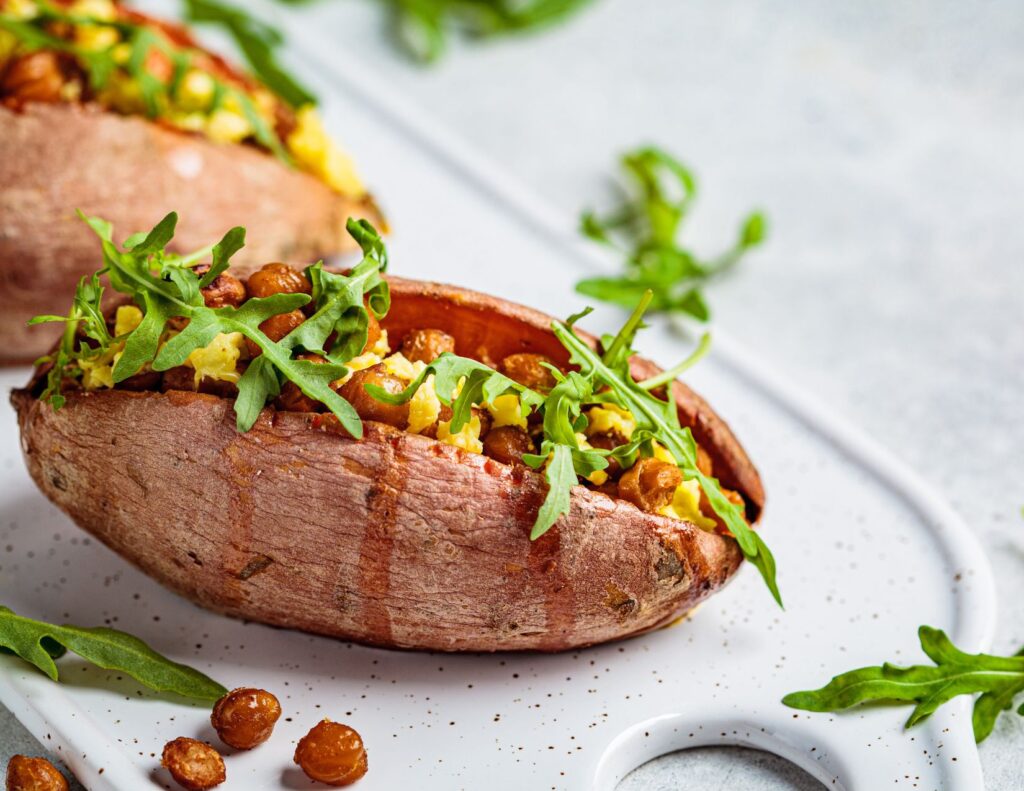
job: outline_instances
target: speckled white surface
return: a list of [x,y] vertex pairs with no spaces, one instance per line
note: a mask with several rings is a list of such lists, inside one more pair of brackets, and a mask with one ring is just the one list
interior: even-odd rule
[[[323,15],[337,19],[337,41],[373,63],[377,71],[551,199],[569,227],[578,208],[600,194],[611,151],[647,138],[665,143],[697,163],[707,189],[694,226],[698,243],[720,242],[751,201],[767,206],[775,223],[773,240],[739,276],[718,288],[713,299],[722,325],[860,423],[945,489],[988,546],[1004,605],[997,647],[1008,650],[1024,642],[1024,615],[1011,604],[1020,601],[1024,543],[1021,532],[1024,362],[1022,310],[1024,232],[1017,218],[1024,189],[1021,38],[1024,16],[1017,2],[866,4],[843,8],[796,2],[783,9],[738,1],[670,4],[606,0],[576,24],[542,38],[461,52],[430,74],[395,64],[379,39],[376,15],[359,4],[340,3]],[[1020,785],[1021,722],[1006,716],[981,752],[989,788],[1003,791]],[[750,761],[703,761],[702,785],[740,782],[747,788],[799,787],[785,772],[749,773]],[[674,787],[695,782],[690,758],[661,760],[634,774],[622,787]],[[894,601],[912,620],[922,604]],[[871,660],[894,656],[872,645]],[[906,646],[911,635],[892,636],[892,645]],[[830,671],[843,657],[821,658]]]

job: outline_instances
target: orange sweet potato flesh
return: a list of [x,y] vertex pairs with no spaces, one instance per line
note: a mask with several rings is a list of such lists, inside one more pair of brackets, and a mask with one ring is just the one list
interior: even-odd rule
[[[629,503],[578,486],[572,493],[572,511],[537,542],[528,536],[547,487],[539,474],[369,421],[362,441],[353,440],[327,415],[265,411],[250,433],[237,433],[230,401],[202,394],[111,391],[70,394],[64,408],[56,412],[26,389],[14,392],[27,466],[40,489],[78,524],[165,585],[205,607],[240,617],[381,646],[449,651],[566,650],[640,633],[671,621],[724,586],[743,559],[734,541],[684,522],[642,512]],[[409,328],[438,327],[456,338],[458,352],[499,358],[514,351],[538,351],[564,362],[565,352],[548,329],[549,317],[509,302],[457,288],[391,278],[393,307],[384,324],[395,341]],[[680,415],[714,456],[723,484],[741,491],[755,520],[764,501],[758,474],[727,427],[696,394],[677,384]],[[643,376],[658,369],[639,359],[634,365]]]
[[46,351],[60,332],[58,325],[27,329],[26,321],[37,314],[66,314],[77,279],[98,269],[98,239],[76,215],[76,209],[113,222],[118,243],[132,233],[150,229],[173,207],[181,216],[172,249],[184,253],[218,240],[226,229],[238,224],[249,228],[246,245],[233,260],[235,275],[270,261],[309,261],[355,247],[344,226],[349,216],[365,217],[378,224],[381,218],[370,197],[352,200],[337,193],[312,176],[289,167],[253,146],[216,144],[201,137],[166,128],[139,117],[120,116],[89,105],[35,103],[15,112],[0,105],[0,316],[0,362],[30,362]]

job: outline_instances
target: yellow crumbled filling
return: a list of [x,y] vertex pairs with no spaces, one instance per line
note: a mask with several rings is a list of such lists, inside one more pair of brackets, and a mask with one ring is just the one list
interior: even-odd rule
[[450,421],[443,421],[438,424],[437,439],[442,442],[458,447],[470,452],[480,454],[483,450],[483,445],[480,439],[481,423],[478,416],[474,415],[466,422],[458,433],[450,434]]
[[493,404],[486,404],[487,409],[493,419],[493,428],[505,426],[515,426],[523,429],[527,429],[527,418],[523,415],[519,395],[510,393],[495,398]]
[[374,353],[382,357],[389,355],[390,349],[387,330],[381,330],[380,335],[371,350]]
[[678,463],[673,455],[663,446],[656,441],[652,441],[652,449],[654,458],[667,463],[675,465],[678,465]]
[[421,361],[413,362],[409,361],[400,351],[385,358],[383,362],[388,373],[407,382],[413,381],[426,366]]
[[92,360],[81,357],[77,362],[82,371],[82,386],[88,391],[103,388],[114,388],[112,373],[115,358],[113,347],[105,353]]
[[32,0],[7,0],[3,5],[3,11],[7,14],[19,19],[31,19],[38,15],[38,5]]
[[133,305],[122,305],[117,308],[115,319],[115,325],[114,334],[118,337],[128,333],[136,329],[140,324],[143,318],[143,313],[139,308]]
[[220,107],[207,117],[204,132],[211,140],[221,143],[238,143],[247,138],[252,132],[252,126],[245,116],[239,111],[225,107]]
[[195,369],[195,382],[197,387],[204,377],[235,383],[239,380],[240,376],[237,370],[237,364],[244,346],[244,336],[240,333],[219,333],[210,344],[191,353],[186,362]]
[[440,415],[441,411],[441,403],[436,393],[433,375],[429,375],[424,381],[410,401],[409,421],[408,430],[413,433],[419,433],[433,425]]
[[116,4],[110,0],[77,0],[68,7],[67,12],[73,15],[90,17],[98,20],[111,21],[117,19],[117,13]]
[[327,134],[315,109],[310,105],[298,110],[296,117],[296,127],[287,137],[286,144],[288,149],[300,166],[322,180],[333,189],[345,195],[358,196],[364,194],[365,189],[356,172],[352,160]]
[[700,485],[696,479],[690,479],[681,483],[675,490],[672,502],[659,511],[663,515],[691,522],[704,530],[714,530],[717,526],[715,521],[705,516],[700,509]]
[[207,73],[197,69],[190,69],[183,77],[179,86],[176,98],[179,107],[187,113],[207,109],[214,97],[215,91],[215,83],[212,77]]
[[595,406],[587,411],[588,425],[585,430],[588,437],[597,434],[619,434],[627,439],[631,438],[636,426],[635,420],[630,412],[613,404],[608,404],[604,406]]

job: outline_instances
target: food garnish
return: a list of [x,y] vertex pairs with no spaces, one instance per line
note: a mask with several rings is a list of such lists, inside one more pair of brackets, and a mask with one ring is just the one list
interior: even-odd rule
[[310,730],[299,742],[294,753],[294,761],[309,778],[336,787],[348,786],[364,776],[368,768],[366,749],[359,733],[347,725],[324,719]]
[[40,757],[30,757],[22,755],[13,755],[7,765],[5,787],[6,791],[68,791],[69,787],[67,780],[59,770],[49,761]]
[[203,791],[218,786],[226,780],[226,768],[222,757],[216,749],[205,743],[189,737],[179,737],[167,743],[164,747],[161,758],[161,763],[168,771],[176,782],[188,791]]
[[227,692],[225,688],[199,671],[171,660],[156,652],[140,639],[122,631],[105,627],[86,628],[70,625],[55,625],[19,616],[7,607],[0,606],[0,646],[37,667],[54,681],[58,681],[58,668],[54,661],[69,650],[101,668],[123,672],[154,691],[174,693],[184,697],[210,701],[216,700]]
[[266,741],[271,735],[275,725],[282,712],[280,704],[276,696],[266,690],[251,688],[237,688],[220,698],[216,703],[211,714],[211,724],[221,740],[233,748],[245,750],[251,749]]
[[[783,698],[783,703],[793,708],[816,712],[835,712],[866,702],[904,702],[916,704],[904,727],[909,728],[926,719],[943,704],[960,695],[981,693],[975,701],[972,720],[975,739],[979,743],[989,736],[1000,713],[1011,708],[1015,697],[1024,692],[1024,650],[1011,657],[966,653],[957,648],[942,630],[922,625],[918,632],[922,650],[935,665],[896,666],[888,663],[853,670],[834,677],[827,685],[817,690],[791,693]],[[1016,711],[1024,717],[1024,703]]]
[[[686,360],[649,380],[636,382],[629,371],[633,343],[653,295],[647,291],[618,335],[603,337],[599,353],[578,335],[573,325],[591,309],[550,326],[576,370],[562,370],[538,354],[510,354],[498,367],[450,352],[452,338],[436,330],[422,329],[406,338],[402,353],[391,354],[378,322],[390,308],[386,248],[369,222],[349,220],[348,229],[364,251],[363,259],[345,275],[329,272],[318,262],[301,273],[284,264],[270,264],[249,279],[249,291],[238,281],[225,283],[230,256],[244,244],[244,229],[234,228],[215,246],[184,256],[167,252],[177,217],[172,212],[148,234],[131,236],[120,249],[113,242],[110,224],[95,218],[87,221],[102,240],[105,265],[94,277],[81,280],[70,314],[35,318],[66,323],[64,338],[53,354],[40,361],[51,366],[40,398],[60,407],[68,386],[91,390],[109,388],[137,377],[179,370],[197,383],[206,369],[238,390],[234,405],[238,431],[249,431],[269,401],[289,412],[327,409],[353,438],[362,437],[362,419],[378,420],[480,454],[491,428],[504,429],[496,456],[543,471],[549,487],[530,534],[536,540],[569,511],[571,490],[581,483],[608,487],[643,510],[690,521],[702,529],[730,533],[781,604],[772,554],[747,521],[742,496],[722,489],[689,428],[681,426],[670,384],[707,351],[707,336]],[[120,308],[112,331],[100,309],[103,292],[100,275],[135,304]],[[608,476],[624,472],[622,488]],[[632,468],[642,459],[645,475]],[[212,265],[199,265],[208,255]]]
[[767,233],[767,220],[761,212],[752,212],[744,219],[734,245],[724,253],[709,260],[703,260],[679,242],[680,229],[697,196],[698,186],[694,174],[676,158],[658,147],[642,147],[622,155],[621,165],[631,184],[622,191],[621,204],[608,215],[600,216],[589,210],[581,217],[581,232],[589,238],[616,250],[625,257],[625,271],[622,275],[588,278],[576,283],[578,293],[631,309],[645,291],[651,290],[654,295],[650,310],[688,315],[700,321],[708,321],[710,311],[702,293],[704,286],[736,265],[748,250],[762,243]]

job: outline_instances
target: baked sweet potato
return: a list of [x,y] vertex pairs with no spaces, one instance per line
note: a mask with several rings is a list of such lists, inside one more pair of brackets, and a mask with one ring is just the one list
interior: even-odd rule
[[[76,210],[107,218],[123,229],[150,227],[173,205],[185,209],[177,243],[192,249],[232,225],[247,224],[254,230],[235,266],[240,271],[268,260],[311,260],[354,248],[344,228],[350,215],[380,221],[380,215],[341,152],[324,133],[311,108],[295,106],[199,46],[183,28],[152,19],[105,0],[83,4],[63,0],[33,17],[0,1],[0,17],[13,24],[0,27],[0,315],[0,362],[29,362],[44,353],[57,333],[26,330],[27,319],[59,308],[80,277],[95,269],[95,242],[89,230],[76,218]],[[39,40],[20,40],[18,30],[55,41],[52,47],[39,49]],[[64,39],[91,53],[89,58],[74,56]],[[139,86],[148,79],[149,104]],[[172,69],[169,52],[179,59]]]
[[[13,394],[28,469],[41,490],[78,524],[165,585],[205,607],[236,616],[382,646],[451,651],[564,650],[637,634],[670,622],[725,585],[744,558],[733,537],[681,520],[642,511],[630,503],[578,485],[572,490],[570,511],[535,542],[529,536],[547,487],[542,474],[368,420],[362,439],[354,439],[328,414],[284,412],[267,406],[248,433],[237,432],[231,402],[215,395],[187,392],[71,391],[59,411],[38,399],[38,380]],[[462,354],[496,361],[521,352],[543,354],[565,369],[571,363],[547,316],[507,301],[450,286],[390,278],[391,307],[381,323],[392,339],[426,326],[449,334]],[[725,423],[693,392],[677,381],[672,387],[681,422],[709,454],[721,484],[740,493],[750,522],[758,520],[764,497],[758,474]],[[638,357],[630,362],[635,379],[643,379],[659,370]]]

